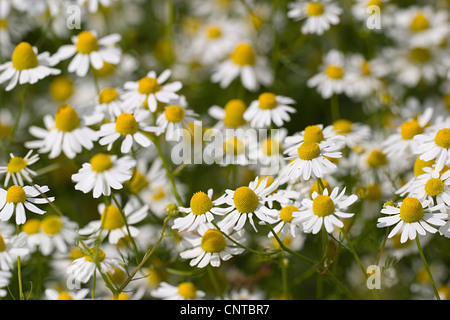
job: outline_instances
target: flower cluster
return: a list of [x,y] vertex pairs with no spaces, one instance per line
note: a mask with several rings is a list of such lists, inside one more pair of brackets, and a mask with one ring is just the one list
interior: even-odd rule
[[[414,1],[411,5],[390,0],[372,1],[301,0],[279,1],[229,0],[156,1],[148,7],[144,0],[35,1],[2,1],[0,49],[0,82],[2,94],[0,113],[0,297],[7,299],[150,299],[346,299],[363,298],[450,299],[447,246],[450,230],[450,5],[444,1]],[[78,8],[73,18],[63,15],[69,6]],[[374,275],[377,290],[369,286]]]

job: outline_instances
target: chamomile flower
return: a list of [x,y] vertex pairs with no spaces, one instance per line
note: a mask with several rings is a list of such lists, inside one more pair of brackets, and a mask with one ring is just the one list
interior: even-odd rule
[[255,180],[251,181],[248,186],[241,186],[235,190],[227,189],[224,195],[217,200],[218,205],[223,204],[227,205],[225,212],[226,216],[221,220],[219,221],[218,226],[227,230],[232,228],[235,230],[241,230],[245,225],[248,220],[256,232],[257,230],[253,218],[253,214],[259,219],[261,223],[272,223],[276,222],[277,211],[266,206],[266,197],[278,188],[278,182],[274,181],[269,185],[269,177],[264,178],[261,182],[257,176]]
[[98,205],[98,210],[100,214],[100,219],[92,221],[78,231],[80,235],[91,236],[96,235],[101,231],[108,235],[108,240],[110,244],[118,244],[119,240],[129,236],[136,238],[139,234],[139,230],[135,225],[137,224],[146,218],[148,213],[148,206],[146,205],[141,206],[137,200],[134,198],[128,201],[123,208],[120,207],[116,204],[111,204],[107,206],[103,203]]
[[77,291],[59,291],[55,289],[51,288],[48,288],[44,290],[45,299],[50,300],[84,300],[89,293],[89,289],[85,288],[83,288]]
[[14,269],[14,265],[17,261],[17,257],[26,258],[30,251],[27,245],[27,236],[23,231],[17,235],[5,233],[1,232],[0,235],[0,270],[8,271]]
[[219,84],[221,88],[227,88],[235,79],[239,77],[242,84],[246,89],[253,92],[258,90],[261,85],[266,86],[270,86],[273,81],[273,73],[268,62],[267,58],[256,53],[253,46],[248,42],[241,42],[235,46],[235,47],[229,58],[219,64],[211,76],[211,81]]
[[188,125],[196,120],[197,114],[193,110],[187,109],[183,103],[173,104],[168,105],[162,113],[158,117],[156,121],[157,126],[166,131],[166,139],[169,141],[176,140],[177,135],[180,130],[189,130]]
[[426,200],[422,201],[414,197],[407,197],[401,202],[394,205],[386,205],[380,212],[389,216],[379,218],[377,226],[378,228],[394,226],[389,233],[388,238],[391,238],[398,233],[401,232],[400,242],[405,243],[408,239],[413,240],[416,238],[417,234],[424,236],[426,232],[435,233],[438,231],[434,226],[444,226],[448,215],[441,213],[433,213],[440,210],[442,204],[436,206],[428,207],[430,201]]
[[146,125],[146,122],[151,114],[145,110],[138,110],[134,113],[129,113],[125,112],[120,114],[116,119],[115,122],[103,124],[97,134],[99,138],[99,145],[106,145],[109,152],[113,145],[118,139],[123,138],[120,149],[122,153],[129,153],[134,145],[137,144],[145,148],[149,147],[152,143],[150,139],[146,135],[146,133],[160,133],[163,131],[158,127]]
[[339,135],[343,137],[342,141],[344,145],[350,148],[353,148],[360,144],[362,144],[370,138],[372,132],[370,126],[362,123],[357,122],[353,122],[349,120],[345,119],[339,119],[334,121],[332,125],[333,130]]
[[382,88],[383,84],[380,78],[384,75],[384,71],[377,59],[372,60],[368,60],[361,54],[352,54],[349,58],[349,81],[353,84],[347,88],[346,93],[352,98],[360,101]]
[[197,229],[199,225],[204,224],[210,222],[214,219],[214,215],[221,215],[225,212],[223,209],[215,207],[216,200],[212,200],[213,194],[213,190],[209,189],[206,193],[202,191],[197,192],[192,195],[190,202],[190,207],[178,207],[179,211],[188,214],[183,217],[175,219],[172,228],[180,231],[192,231]]
[[148,108],[151,112],[156,112],[159,103],[166,104],[173,100],[177,100],[181,96],[177,93],[182,87],[182,83],[179,81],[175,81],[170,83],[166,83],[173,71],[166,69],[158,76],[154,70],[147,73],[148,74],[137,81],[128,81],[124,83],[124,91],[121,97],[125,105],[132,110],[139,108],[143,108],[145,103],[147,104]]
[[10,280],[12,277],[12,272],[8,270],[0,270],[0,297],[4,297],[7,295],[8,291],[4,289],[2,289],[6,287],[10,284]]
[[164,300],[201,300],[206,294],[204,291],[197,289],[193,282],[188,281],[182,282],[177,286],[172,285],[166,282],[167,281],[162,281],[156,289],[151,290],[150,294],[155,298],[158,298]]
[[418,154],[422,160],[429,161],[435,158],[436,166],[436,170],[442,170],[445,164],[448,164],[450,161],[450,126],[449,121],[446,121],[437,125],[436,125],[430,130],[424,133],[416,135],[413,139],[416,141],[417,145],[416,154]]
[[290,121],[290,113],[295,113],[296,109],[289,104],[295,104],[295,100],[289,97],[274,94],[270,92],[265,92],[259,95],[258,99],[251,102],[244,114],[244,119],[249,122],[252,127],[257,128],[268,128],[272,122],[278,127],[282,127],[284,123]]
[[339,128],[335,129],[333,125],[329,125],[325,127],[323,124],[319,124],[315,125],[309,125],[305,127],[305,129],[300,132],[298,132],[291,136],[285,136],[283,148],[285,153],[288,154],[296,152],[303,142],[313,142],[320,143],[325,142],[328,144],[338,144],[343,145],[344,139],[339,133],[342,132],[342,127],[340,130]]
[[247,121],[245,120],[244,115],[247,109],[247,105],[243,100],[239,99],[232,99],[227,101],[223,108],[217,105],[211,106],[208,110],[208,114],[213,118],[218,121],[213,127],[221,130],[230,128],[234,129],[241,128],[247,125]]
[[123,268],[120,261],[117,258],[111,257],[105,253],[105,251],[100,248],[92,248],[88,250],[90,251],[83,252],[83,256],[76,259],[67,267],[67,273],[71,276],[78,281],[82,283],[87,283],[94,275],[98,265],[100,270],[99,270],[102,274],[109,273],[113,273],[115,268]]
[[340,21],[339,17],[343,12],[342,8],[331,0],[297,0],[297,1],[288,3],[288,17],[297,21],[301,20],[305,20],[302,25],[301,30],[302,34],[314,34],[321,35],[326,31],[330,29],[331,25],[337,25]]
[[75,183],[75,189],[87,193],[93,190],[93,197],[97,198],[103,195],[109,196],[111,193],[111,189],[118,190],[123,188],[123,183],[129,180],[132,176],[132,170],[135,165],[135,160],[128,156],[126,156],[119,158],[115,155],[100,152],[94,155],[88,162],[83,164],[81,169],[76,173],[72,175],[72,179]]
[[85,126],[75,109],[69,105],[63,104],[58,109],[54,117],[50,115],[45,115],[43,119],[45,127],[45,129],[35,126],[31,126],[29,130],[32,135],[39,140],[31,140],[26,142],[25,147],[33,149],[38,149],[38,153],[49,153],[48,157],[51,159],[58,157],[63,152],[70,160],[82,151],[83,147],[88,150],[94,147],[93,141],[98,140],[94,130]]
[[[280,240],[284,240],[286,236],[290,235],[294,237],[298,236],[299,232],[302,230],[301,225],[292,223],[294,219],[294,213],[299,211],[300,203],[294,203],[292,204],[284,205],[279,211],[279,220],[273,228],[273,229],[278,236]],[[273,233],[269,233],[268,237],[273,237]]]
[[308,79],[307,84],[309,88],[315,87],[324,99],[331,98],[335,94],[345,93],[350,87],[350,82],[349,74],[346,69],[346,61],[343,53],[332,48],[325,56],[319,72],[315,75]]
[[119,91],[115,88],[110,87],[102,89],[98,95],[94,110],[91,114],[84,116],[84,120],[87,125],[91,125],[100,123],[103,121],[115,121],[116,118],[125,111],[121,99]]
[[0,173],[6,173],[4,185],[6,188],[11,178],[14,185],[24,186],[24,180],[28,182],[32,182],[31,176],[35,176],[36,172],[27,167],[35,163],[39,160],[39,155],[36,154],[32,155],[33,151],[31,149],[24,158],[15,156],[11,152],[9,161],[7,166],[0,166]]
[[312,199],[303,199],[301,203],[303,205],[298,212],[293,212],[292,214],[294,218],[291,223],[296,224],[302,224],[304,232],[316,234],[321,230],[323,225],[328,233],[332,233],[334,231],[334,227],[343,228],[345,224],[338,218],[350,218],[355,214],[342,211],[346,209],[357,201],[358,197],[355,195],[345,196],[346,188],[344,188],[339,195],[339,187],[335,187],[330,195],[327,188],[323,189],[323,194],[318,194],[317,192],[313,192]]
[[[239,246],[234,242],[242,243],[245,241],[244,234],[245,230],[235,231],[237,230],[225,231],[235,242],[225,237],[220,230],[208,225],[201,225],[198,230],[198,234],[194,234],[188,233],[183,235],[182,244],[186,249],[180,253],[180,257],[184,259],[190,259],[190,266],[195,266],[199,268],[203,268],[209,265],[213,267],[219,267],[221,263],[221,260],[226,261],[232,258],[232,256],[240,254],[246,250]],[[221,228],[222,231],[227,229]]]
[[68,71],[72,73],[75,72],[77,76],[84,77],[88,72],[91,65],[94,70],[99,70],[103,67],[105,63],[109,63],[115,65],[120,62],[121,54],[121,50],[114,45],[121,40],[120,34],[112,34],[99,39],[98,39],[95,31],[81,31],[78,35],[71,38],[72,44],[64,45],[60,47],[53,57],[59,61],[66,60],[73,57],[68,67]]
[[18,84],[24,84],[26,83],[33,84],[50,75],[58,75],[61,71],[51,67],[56,63],[50,56],[48,52],[38,54],[37,49],[32,47],[28,42],[21,42],[15,48],[10,61],[0,65],[0,71],[2,72],[0,76],[0,83],[10,81],[6,88],[6,92],[11,90]]
[[36,185],[32,186],[23,186],[14,185],[5,190],[0,188],[0,220],[4,221],[8,221],[14,213],[15,215],[15,221],[17,225],[25,224],[26,218],[26,209],[34,213],[41,215],[45,213],[45,211],[38,208],[35,204],[45,204],[54,201],[54,197],[39,198],[38,196],[49,191],[48,186],[40,186]]
[[78,235],[77,231],[78,227],[77,223],[64,216],[48,215],[41,220],[33,219],[27,220],[23,226],[22,230],[28,234],[28,245],[32,248],[38,249],[42,255],[47,256],[56,253],[64,254],[68,253],[71,247],[73,246]]

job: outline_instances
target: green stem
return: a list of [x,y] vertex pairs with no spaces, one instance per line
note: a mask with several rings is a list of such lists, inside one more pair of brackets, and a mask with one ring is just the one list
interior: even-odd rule
[[221,290],[217,279],[215,273],[214,275],[214,270],[213,270],[211,265],[208,265],[206,268],[209,276],[212,282],[214,287],[217,294],[220,298],[222,301],[224,298]]
[[339,100],[338,95],[334,94],[330,99],[331,109],[332,120],[333,122],[338,120],[339,119],[340,119]]
[[416,242],[420,256],[421,258],[430,280],[431,284],[433,288],[434,293],[437,300],[441,300],[440,297],[440,296],[433,278],[428,264],[426,260],[420,244],[419,237],[416,237]]
[[25,108],[26,100],[28,93],[28,86],[25,85],[25,87],[23,87],[23,91],[21,103],[19,110],[19,112],[15,120],[12,130],[11,130],[9,143],[8,152],[9,154],[9,151],[13,142],[14,142],[14,137],[19,125],[20,121],[21,118]]

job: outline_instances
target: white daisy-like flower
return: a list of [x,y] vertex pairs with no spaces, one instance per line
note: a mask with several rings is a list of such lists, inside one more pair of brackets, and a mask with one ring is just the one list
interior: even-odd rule
[[246,103],[240,99],[232,99],[226,102],[224,108],[217,105],[211,106],[208,110],[208,114],[213,118],[218,121],[213,127],[220,130],[225,129],[233,129],[242,128],[247,126],[247,122],[244,117],[247,107]]
[[337,25],[340,21],[339,17],[343,12],[342,8],[331,0],[297,0],[297,1],[288,3],[288,10],[287,16],[297,21],[301,20],[305,20],[302,25],[301,30],[302,34],[314,34],[321,35],[326,31],[330,29],[331,25]]
[[202,191],[197,192],[192,195],[190,202],[190,207],[178,207],[179,211],[188,214],[183,217],[176,218],[172,227],[173,229],[177,229],[179,231],[192,231],[197,229],[200,225],[208,223],[214,220],[214,215],[220,215],[224,214],[224,209],[216,207],[216,200],[212,200],[213,194],[213,190],[209,189],[206,193]]
[[[287,236],[291,235],[292,237],[296,237],[302,230],[302,226],[296,223],[292,223],[294,219],[294,213],[300,211],[299,206],[300,208],[300,203],[294,203],[282,206],[282,207],[279,211],[279,220],[273,228],[273,229],[282,242]],[[273,233],[269,233],[268,236],[273,237]]]
[[0,71],[2,72],[0,76],[0,83],[3,83],[9,80],[10,81],[6,88],[6,92],[11,90],[18,84],[24,84],[26,83],[33,84],[50,75],[58,75],[61,71],[51,67],[55,65],[55,60],[53,60],[48,52],[44,52],[40,54],[37,53],[37,49],[32,47],[28,42],[21,42],[15,48],[10,61],[0,65]]
[[88,251],[83,249],[83,256],[74,260],[67,268],[66,272],[76,280],[82,283],[87,283],[94,275],[98,265],[101,273],[114,273],[115,268],[123,269],[121,261],[113,257],[109,257],[101,248],[92,248]]
[[112,34],[99,39],[97,39],[97,35],[95,31],[81,31],[78,35],[71,38],[72,44],[65,45],[61,46],[52,58],[62,61],[73,57],[68,67],[69,72],[75,72],[77,76],[84,77],[88,72],[91,65],[94,70],[99,70],[103,67],[105,62],[115,65],[120,62],[121,54],[121,49],[115,46],[121,39],[120,34]]
[[30,250],[27,245],[27,237],[26,233],[22,232],[17,235],[2,232],[0,235],[0,270],[10,271],[14,269],[14,265],[17,261],[17,257],[25,258],[30,252]]
[[120,208],[115,204],[111,204],[107,206],[103,203],[98,205],[98,210],[100,215],[100,219],[91,221],[85,226],[79,230],[79,234],[85,236],[97,236],[100,231],[102,231],[107,234],[109,243],[115,245],[122,239],[129,236],[135,238],[140,234],[139,230],[135,225],[139,223],[147,217],[148,213],[148,205],[143,205],[141,206],[136,198],[128,200],[124,207]]
[[10,284],[10,280],[12,277],[12,272],[8,270],[0,270],[0,297],[5,297],[8,293],[8,291],[4,289],[2,289],[6,287]]
[[429,161],[424,161],[419,157],[421,156],[417,156],[415,161],[414,162],[413,169],[411,173],[410,172],[411,175],[406,183],[405,183],[394,192],[402,197],[412,192],[417,182],[417,178],[421,175],[426,174],[425,173],[424,169],[430,167],[430,168],[434,167],[435,163],[435,160],[433,159]]
[[172,73],[170,69],[165,69],[158,77],[155,71],[148,72],[146,76],[137,81],[128,81],[124,83],[124,91],[121,96],[124,105],[133,110],[137,108],[143,108],[145,103],[147,104],[148,108],[151,112],[156,112],[159,104],[166,104],[173,100],[177,100],[181,96],[177,93],[182,87],[182,83],[179,81],[175,81],[170,83],[166,83]]
[[341,146],[337,144],[332,144],[324,142],[320,143],[312,141],[304,141],[297,149],[290,152],[285,159],[289,161],[288,168],[288,175],[290,180],[296,180],[300,178],[304,180],[309,180],[313,176],[317,178],[322,178],[328,171],[336,169],[336,164],[332,163],[329,159],[337,159],[342,157],[342,152],[340,152]]
[[89,289],[85,288],[80,289],[77,291],[59,291],[55,289],[51,288],[47,288],[44,292],[45,298],[47,300],[82,300],[86,298],[86,297],[89,293]]
[[64,104],[59,107],[54,117],[50,115],[45,115],[43,119],[45,127],[45,129],[35,126],[31,126],[29,132],[39,140],[30,140],[25,143],[26,148],[37,149],[39,153],[49,153],[48,157],[51,159],[58,157],[62,152],[70,159],[72,159],[81,152],[83,147],[90,151],[94,146],[93,141],[98,140],[94,130],[84,125],[77,112],[70,105]]
[[334,121],[332,125],[333,129],[338,135],[343,137],[342,141],[347,147],[352,148],[360,144],[362,144],[370,138],[372,133],[370,126],[362,123],[357,122],[353,122],[349,120],[345,119],[339,119]]
[[123,137],[120,150],[123,153],[129,153],[134,145],[137,144],[145,148],[149,147],[152,143],[149,137],[146,136],[146,133],[160,133],[163,131],[161,128],[147,125],[147,121],[151,115],[147,110],[137,110],[133,113],[129,113],[125,112],[120,114],[116,119],[115,122],[103,124],[97,134],[99,138],[99,145],[106,145],[109,152],[112,148],[114,142]]
[[32,180],[31,176],[35,176],[36,172],[27,167],[35,163],[39,160],[39,155],[36,154],[32,155],[33,151],[31,149],[24,158],[15,156],[11,152],[9,161],[7,166],[0,166],[0,174],[6,173],[4,185],[6,188],[11,178],[14,185],[24,186],[24,180],[30,184]]
[[300,147],[302,143],[307,142],[314,142],[319,143],[326,142],[329,144],[337,144],[344,145],[344,139],[342,135],[338,133],[343,130],[336,130],[333,125],[329,125],[325,127],[321,124],[316,125],[309,125],[305,127],[305,129],[300,132],[298,132],[291,136],[286,136],[283,143],[283,149],[285,154],[289,154],[296,151]]
[[243,86],[248,90],[253,92],[258,90],[261,85],[268,87],[273,83],[273,74],[269,62],[266,57],[256,54],[251,44],[247,42],[242,42],[237,44],[229,58],[219,64],[211,76],[211,81],[219,84],[221,88],[226,88],[230,85],[232,81],[239,77]]
[[[447,214],[440,213],[441,204],[436,206],[429,207],[429,200],[420,201],[414,197],[408,197],[394,206],[390,205],[385,206],[380,212],[389,216],[379,218],[377,226],[378,228],[394,226],[387,237],[391,238],[398,233],[401,232],[400,242],[405,243],[408,239],[413,240],[416,238],[417,234],[424,236],[426,232],[435,233],[438,231],[434,226],[444,226],[448,217]],[[439,213],[433,213],[437,211],[439,211]]]
[[339,187],[335,187],[330,195],[327,188],[323,189],[323,194],[318,194],[317,192],[313,192],[312,199],[303,199],[301,203],[303,205],[298,212],[293,212],[294,220],[290,223],[297,224],[302,224],[304,232],[316,234],[321,230],[323,225],[328,233],[332,233],[334,231],[334,227],[343,228],[345,224],[338,218],[350,218],[355,214],[341,211],[349,207],[357,201],[358,197],[354,194],[349,196],[345,195],[346,190],[345,186],[339,195]]
[[97,100],[92,113],[84,116],[84,121],[88,126],[100,123],[103,121],[115,121],[117,117],[125,111],[124,109],[123,102],[121,99],[119,91],[115,88],[108,87],[103,89],[98,95]]
[[172,285],[164,281],[162,281],[156,289],[151,290],[150,294],[155,298],[158,298],[164,300],[201,300],[206,294],[204,291],[197,289],[195,285],[191,281],[182,282],[177,286]]
[[260,220],[260,223],[267,223],[271,224],[276,222],[277,210],[269,208],[266,204],[266,197],[278,188],[279,182],[274,180],[270,185],[268,176],[261,180],[257,176],[255,180],[251,181],[248,186],[244,186],[240,187],[235,190],[227,189],[224,195],[217,199],[217,205],[223,204],[227,205],[224,212],[226,215],[223,219],[219,221],[218,226],[227,230],[232,228],[235,230],[241,230],[245,225],[248,220],[256,232],[257,229],[253,220],[253,214]]
[[397,130],[382,142],[382,146],[386,155],[392,159],[402,159],[409,158],[415,155],[418,144],[414,139],[415,136],[424,132],[426,128],[430,123],[433,113],[433,108],[427,108],[424,112],[403,122]]
[[450,170],[445,170],[439,171],[430,167],[426,167],[422,169],[424,173],[417,177],[413,186],[408,196],[417,197],[421,201],[427,200],[430,206],[444,204],[441,208],[441,213],[446,213],[450,205]]
[[54,253],[66,254],[74,244],[78,235],[77,231],[78,227],[77,223],[64,216],[49,215],[41,220],[37,219],[28,219],[21,229],[28,234],[28,245],[32,248],[38,249],[44,256],[48,256]]
[[23,186],[14,185],[5,190],[0,188],[0,220],[4,221],[8,221],[14,213],[15,215],[15,221],[17,225],[24,224],[26,220],[26,209],[34,213],[41,215],[45,213],[45,211],[38,208],[35,204],[45,204],[54,201],[54,197],[39,198],[37,197],[49,191],[48,186],[40,186],[36,185],[32,186]]
[[352,85],[347,68],[344,54],[338,50],[332,49],[325,56],[319,72],[310,78],[307,82],[308,87],[315,87],[324,99],[330,98],[335,94],[345,93],[350,87]]
[[[223,228],[217,229],[210,225],[200,225],[198,229],[198,234],[187,233],[183,235],[182,246],[186,249],[180,253],[180,257],[184,259],[190,259],[190,266],[196,266],[199,268],[203,268],[210,264],[213,267],[219,267],[221,263],[221,260],[226,261],[232,258],[232,256],[243,253],[246,250],[234,243],[243,243],[245,240],[244,236],[245,230],[233,230],[229,231]],[[225,230],[226,233],[234,242],[227,238],[220,230]]]
[[[170,141],[177,140],[177,134],[180,134],[184,132],[179,130],[189,130],[189,123],[193,123],[198,115],[192,110],[186,108],[185,103],[181,102],[182,103],[168,105],[162,113],[158,117],[156,121],[157,126],[166,132],[166,140]],[[184,135],[179,135],[178,137],[182,137]]]
[[72,179],[76,184],[74,189],[87,193],[93,190],[93,197],[97,198],[103,195],[109,196],[111,193],[111,189],[119,190],[123,188],[123,183],[129,180],[132,176],[133,167],[135,166],[135,160],[129,156],[125,156],[119,159],[116,155],[112,155],[100,152],[92,157],[89,162],[83,164],[81,169],[76,173],[72,175]]
[[384,69],[377,59],[373,60],[367,60],[363,55],[358,53],[359,54],[353,54],[348,58],[349,80],[352,85],[348,87],[346,91],[347,95],[359,101],[360,101],[383,88],[383,83],[380,79],[384,74]]
[[428,131],[422,134],[419,134],[413,137],[417,144],[416,154],[418,154],[422,160],[429,161],[435,158],[436,166],[436,170],[442,170],[445,164],[450,163],[450,124],[448,120],[441,123],[437,124]]
[[290,121],[290,113],[295,113],[296,109],[289,104],[295,104],[295,100],[289,97],[274,94],[270,92],[265,92],[260,94],[257,100],[252,101],[244,114],[244,119],[249,122],[252,127],[257,128],[268,128],[273,122],[277,127],[282,127],[284,123]]

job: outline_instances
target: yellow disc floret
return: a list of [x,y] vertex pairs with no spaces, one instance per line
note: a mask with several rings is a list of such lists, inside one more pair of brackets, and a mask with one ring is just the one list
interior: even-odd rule
[[59,131],[66,132],[70,132],[78,128],[80,124],[80,119],[77,113],[70,105],[64,104],[58,108],[58,109],[55,115],[55,123],[56,127]]
[[63,102],[69,99],[73,94],[73,83],[71,79],[65,76],[60,76],[56,78],[55,78],[50,84],[49,88],[50,94],[54,100],[58,101],[59,102]]
[[61,292],[59,295],[57,300],[73,300],[73,297],[67,292]]
[[277,155],[281,154],[282,149],[281,144],[280,142],[276,140],[271,138],[267,138],[261,142],[261,147],[263,154],[267,155],[268,156]]
[[211,200],[208,196],[208,195],[201,191],[200,192],[196,192],[191,198],[190,203],[190,207],[194,215],[200,215],[204,214],[210,210],[213,206],[213,204]]
[[202,237],[201,242],[201,248],[206,252],[213,253],[217,253],[221,252],[225,249],[226,245],[226,240],[224,236],[219,230],[215,229],[210,229],[206,231]]
[[254,212],[257,208],[259,204],[259,200],[258,197],[253,190],[248,187],[244,186],[242,186],[235,190],[235,192],[233,198],[234,203],[237,210],[241,213],[250,213]]
[[423,133],[424,129],[425,128],[421,127],[418,121],[414,119],[415,120],[410,120],[405,122],[400,126],[400,130],[401,134],[403,140],[411,140],[415,135]]
[[275,94],[269,92],[265,92],[261,94],[260,94],[258,98],[259,106],[260,109],[273,109],[278,105],[277,100]]
[[48,216],[42,220],[41,225],[43,232],[49,235],[53,235],[58,234],[61,230],[63,226],[63,224],[62,220],[58,217],[54,215],[49,215],[51,216]]
[[206,31],[206,35],[208,39],[216,39],[220,37],[221,37],[222,33],[221,29],[219,26],[215,25],[211,25],[207,27]]
[[36,234],[40,231],[41,221],[38,219],[28,219],[22,226],[22,231],[28,234],[29,235]]
[[430,167],[435,163],[435,159],[434,159],[427,161],[420,159],[420,155],[419,157],[417,157],[415,162],[414,164],[414,168],[413,170],[416,177],[421,175],[425,173],[425,171],[423,171],[423,168]]
[[118,97],[118,93],[116,89],[114,88],[106,88],[102,90],[99,95],[99,103],[102,104],[109,103],[113,101]]
[[153,94],[157,92],[161,89],[160,85],[158,83],[157,79],[149,77],[142,77],[138,82],[138,92],[142,94],[147,94],[145,95]]
[[295,212],[299,211],[297,207],[292,205],[290,205],[283,207],[280,211],[280,218],[285,222],[290,223],[294,218],[292,214]]
[[425,63],[429,61],[431,59],[432,55],[431,51],[429,49],[421,47],[415,47],[417,48],[413,48],[410,52],[410,57],[414,62],[421,63]]
[[316,158],[320,156],[321,152],[320,148],[318,143],[314,142],[303,142],[299,148],[298,149],[298,155],[300,159],[305,160],[311,160]]
[[27,198],[26,194],[24,190],[21,186],[13,185],[8,189],[6,197],[6,201],[10,203],[23,203],[25,202]]
[[367,164],[372,168],[377,168],[386,164],[387,164],[387,157],[382,151],[378,150],[374,150],[372,151],[371,151],[367,158]]
[[114,230],[123,227],[125,224],[124,220],[122,216],[122,215],[117,207],[113,205],[106,206],[101,216],[101,220],[105,229],[108,230]]
[[115,128],[117,132],[118,132],[122,135],[133,135],[138,131],[139,127],[139,126],[134,116],[130,113],[123,113],[118,116],[116,120],[116,124]]
[[191,300],[195,299],[197,295],[196,293],[196,289],[193,283],[191,282],[184,282],[178,285],[178,292],[183,298],[187,300]]
[[27,161],[21,157],[12,157],[8,163],[7,167],[7,171],[10,173],[17,173],[23,170],[27,165]]
[[6,249],[6,244],[2,235],[0,233],[0,252],[4,252]]
[[84,54],[89,54],[94,51],[97,51],[99,48],[97,38],[91,33],[87,31],[82,31],[78,36],[76,47],[77,52]]
[[400,217],[404,222],[411,223],[420,221],[423,218],[424,214],[423,207],[419,200],[416,198],[410,197],[406,197],[403,201],[400,207]]
[[325,195],[318,195],[313,201],[312,209],[314,214],[320,217],[324,217],[329,215],[333,213],[335,210],[335,205],[333,201],[329,196]]
[[231,55],[231,58],[234,63],[240,66],[250,65],[254,65],[256,59],[254,51],[252,47],[247,43],[241,43],[236,46],[236,47]]
[[93,171],[100,173],[110,169],[113,165],[110,155],[103,153],[99,153],[95,155],[90,159],[90,163]]
[[321,2],[311,2],[307,5],[306,10],[308,16],[319,16],[323,15],[325,9]]
[[244,150],[245,150],[245,146],[244,142],[236,137],[232,138],[230,138],[225,141],[223,147],[224,153],[227,155],[234,155],[234,156],[243,154]]
[[425,14],[421,13],[419,13],[415,15],[411,22],[410,26],[410,30],[414,32],[418,32],[426,30],[429,28],[429,23],[428,19]]
[[341,134],[347,134],[351,132],[352,130],[353,124],[351,121],[344,119],[339,119],[333,123],[333,128],[336,133]]
[[315,125],[310,125],[312,126],[307,126],[304,131],[304,136],[303,138],[305,142],[314,142],[319,143],[324,140],[324,137],[322,129],[319,126]]
[[445,129],[440,129],[437,133],[434,140],[437,145],[441,147],[446,149],[450,148],[450,129],[448,128],[443,128]]
[[328,77],[332,79],[337,80],[342,79],[345,73],[344,69],[342,67],[335,65],[328,65],[325,72]]
[[37,56],[30,44],[27,42],[20,42],[16,47],[12,55],[12,64],[15,69],[20,71],[23,70],[35,68],[39,65],[38,61]]
[[172,106],[168,106],[165,111],[165,115],[166,119],[170,122],[175,122],[173,123],[179,122],[183,120],[185,115],[185,111],[181,106],[175,105],[170,105]]
[[243,116],[247,108],[245,104],[242,100],[238,99],[233,99],[229,101],[228,101],[224,108],[225,112],[224,121],[225,126],[235,128],[245,125],[247,123]]
[[440,194],[444,191],[444,181],[439,178],[431,178],[426,182],[425,187],[425,192],[430,196],[436,196]]

